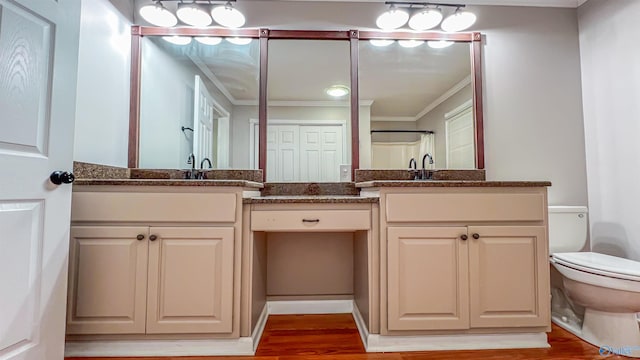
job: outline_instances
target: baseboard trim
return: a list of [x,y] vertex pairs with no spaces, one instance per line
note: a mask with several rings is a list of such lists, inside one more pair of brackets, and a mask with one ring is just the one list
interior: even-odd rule
[[531,348],[549,348],[546,332],[540,333],[502,334],[470,334],[448,335],[408,336],[393,336],[371,335],[368,336],[366,348],[367,352],[389,352],[412,351],[449,350],[473,350],[496,349]]
[[364,319],[357,305],[353,300],[353,310],[352,314],[358,330],[362,341],[366,350],[368,347],[368,339],[370,335]]
[[253,343],[253,352],[255,353],[259,344],[262,335],[268,319],[269,314],[268,309],[268,304],[265,304],[254,329],[251,336]]
[[236,339],[189,340],[144,340],[110,341],[68,341],[65,345],[65,357],[124,357],[147,356],[192,356],[225,355],[229,356],[236,355],[244,355],[248,356],[254,354],[254,340],[250,337],[243,337]]
[[297,301],[267,301],[268,311],[269,315],[308,314],[328,314],[349,313],[353,313],[353,300],[303,300]]

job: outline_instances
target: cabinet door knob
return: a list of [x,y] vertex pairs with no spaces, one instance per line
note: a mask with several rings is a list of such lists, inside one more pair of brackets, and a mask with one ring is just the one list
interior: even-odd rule
[[137,240],[142,240],[146,237],[142,234],[140,234],[136,236]]
[[480,237],[481,236],[477,233],[473,233],[475,234],[472,234],[472,237],[475,239],[479,239]]
[[469,237],[465,234],[464,234],[460,236],[460,239],[464,241],[466,241],[468,238]]
[[149,238],[150,241],[155,241],[157,238],[157,236],[155,235],[150,235]]

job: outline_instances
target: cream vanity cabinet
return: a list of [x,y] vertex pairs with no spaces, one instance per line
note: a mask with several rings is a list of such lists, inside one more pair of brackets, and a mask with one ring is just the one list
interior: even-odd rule
[[126,191],[121,187],[107,187],[97,191],[97,187],[90,186],[73,193],[67,323],[67,334],[161,334],[210,333],[231,334],[234,330],[234,268],[237,240],[234,235],[239,232],[241,191],[210,189],[183,187],[179,189],[134,187]]
[[499,187],[461,188],[431,187],[433,188],[381,189],[381,206],[385,209],[382,221],[383,247],[386,247],[386,319],[388,334],[396,331],[461,330],[508,328],[537,328],[548,327],[550,323],[548,251],[546,209],[546,187]]

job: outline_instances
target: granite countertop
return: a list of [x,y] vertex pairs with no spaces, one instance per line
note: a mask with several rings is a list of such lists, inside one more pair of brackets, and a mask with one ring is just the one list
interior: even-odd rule
[[545,181],[472,181],[450,180],[395,180],[372,180],[374,181],[361,182],[354,184],[358,188],[394,187],[546,187],[551,186],[551,182]]
[[213,186],[240,187],[260,189],[263,188],[263,184],[258,182],[243,180],[207,180],[209,179],[199,180],[173,179],[76,179],[74,184],[79,186],[86,185],[119,185],[142,186]]
[[243,199],[243,204],[268,204],[291,203],[316,203],[320,204],[325,203],[329,203],[333,204],[340,203],[378,203],[379,199],[376,197],[368,197],[337,195],[312,195],[308,196],[264,196],[247,198]]

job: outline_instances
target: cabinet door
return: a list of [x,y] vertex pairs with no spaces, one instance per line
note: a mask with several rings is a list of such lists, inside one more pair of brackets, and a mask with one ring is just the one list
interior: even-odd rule
[[[546,232],[544,226],[478,226],[469,228],[469,257],[471,313],[470,317],[471,327],[529,327],[549,325],[549,297],[548,252],[546,242]],[[479,238],[475,239],[473,234],[478,234]]]
[[[148,279],[147,334],[169,333],[228,333],[232,331],[234,228],[192,227],[151,227],[150,234]],[[157,240],[151,240],[155,234]]]
[[[147,285],[147,227],[122,227],[110,226],[101,227],[95,226],[89,227],[77,226],[71,228],[67,323],[67,334],[144,334],[145,328],[146,291]],[[138,235],[145,236],[141,241],[137,239]]]
[[467,231],[466,227],[388,227],[388,330],[397,330],[467,329],[469,325],[468,302],[468,256],[467,241],[461,240],[461,235],[466,235]]

